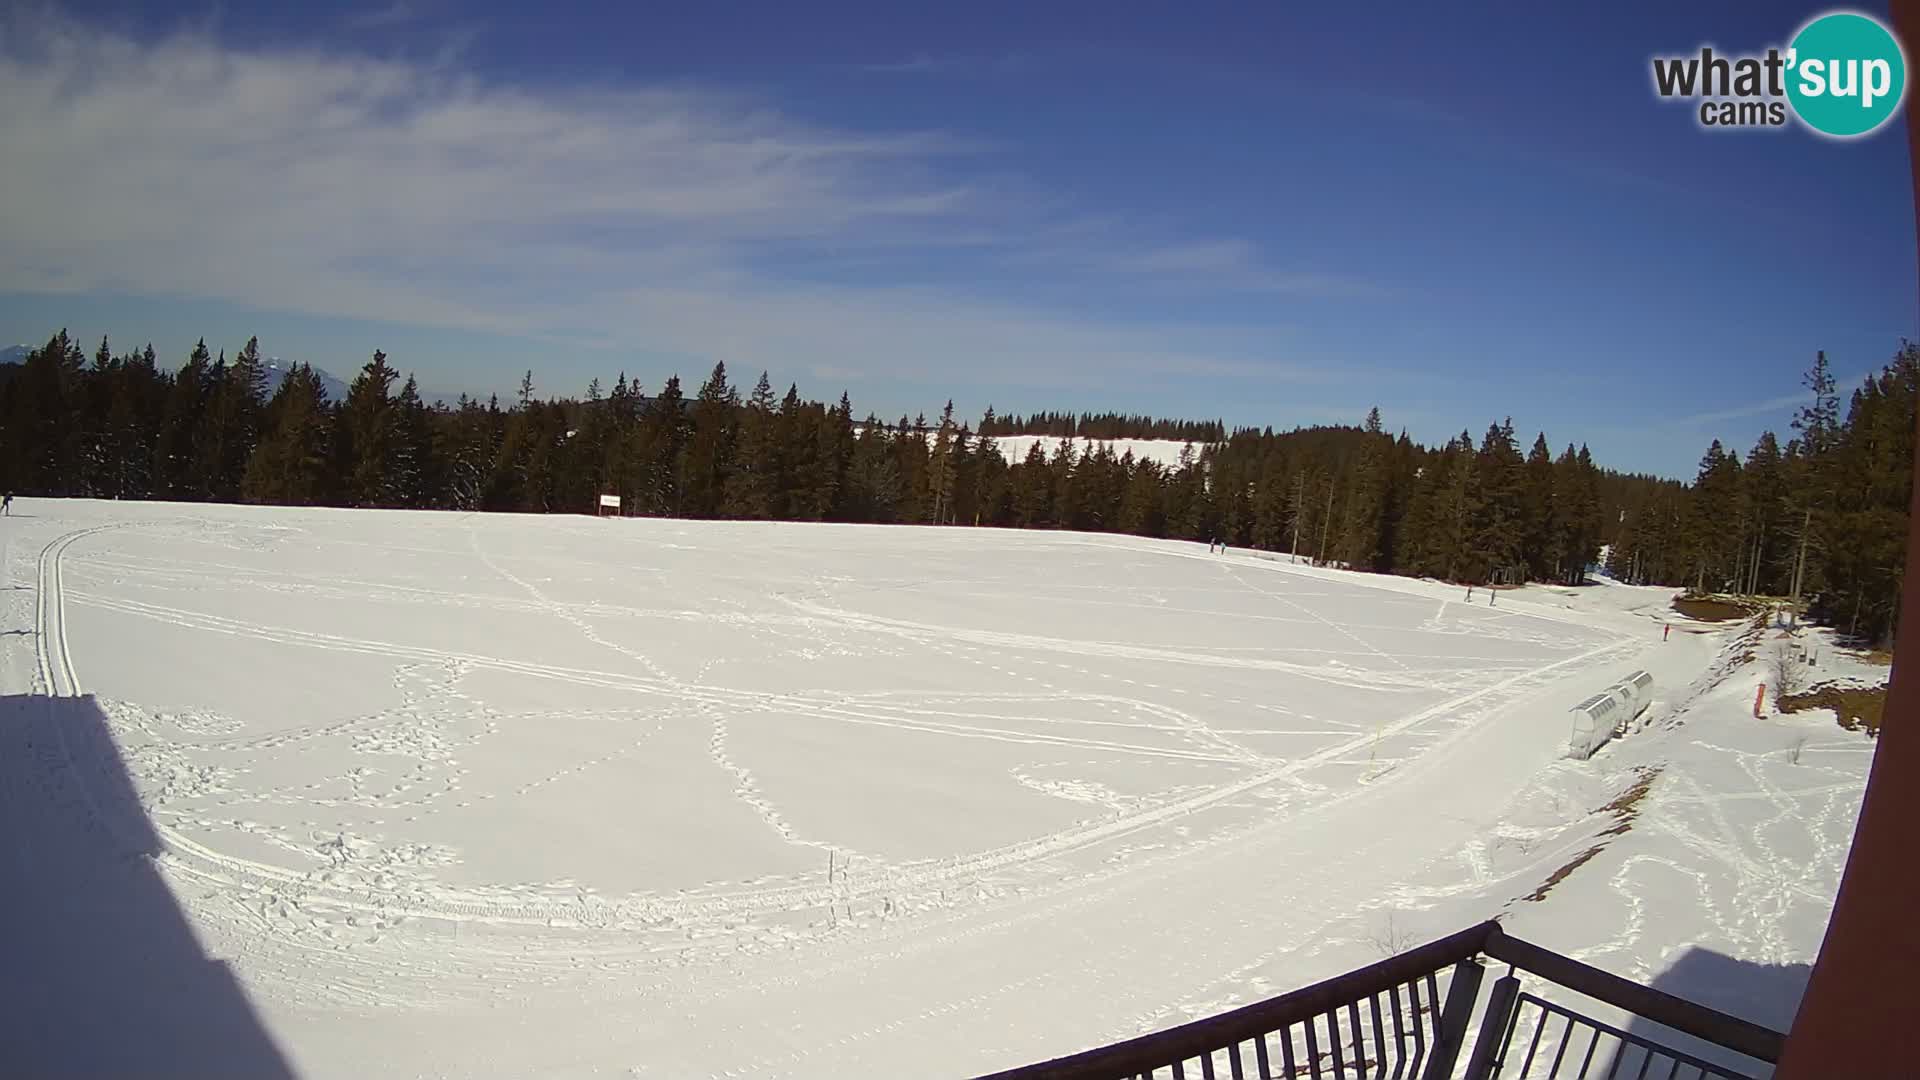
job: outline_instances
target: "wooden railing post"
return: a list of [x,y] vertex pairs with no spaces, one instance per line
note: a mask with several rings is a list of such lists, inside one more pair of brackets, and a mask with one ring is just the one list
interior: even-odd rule
[[1458,962],[1454,968],[1445,1002],[1438,1023],[1433,1053],[1422,1075],[1422,1080],[1450,1080],[1469,1025],[1483,975],[1485,970],[1477,959],[1470,957]]

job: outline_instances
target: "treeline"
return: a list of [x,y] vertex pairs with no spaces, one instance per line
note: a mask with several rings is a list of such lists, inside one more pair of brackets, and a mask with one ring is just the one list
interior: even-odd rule
[[[515,400],[431,404],[376,351],[340,402],[330,401],[313,370],[296,365],[270,397],[256,339],[230,361],[199,344],[177,371],[160,367],[151,347],[116,356],[104,340],[91,359],[63,331],[17,366],[0,367],[0,478],[12,492],[118,498],[593,514],[601,494],[619,494],[625,513],[690,517],[968,525],[1113,531],[1285,551],[1313,561],[1463,582],[1578,581],[1606,546],[1612,572],[1627,581],[1786,594],[1796,572],[1819,614],[1868,638],[1889,636],[1904,548],[1917,368],[1912,345],[1856,396],[1843,421],[1823,356],[1808,378],[1814,395],[1785,448],[1766,435],[1744,463],[1715,444],[1693,486],[1598,468],[1584,446],[1554,449],[1543,434],[1523,444],[1510,420],[1431,448],[1386,433],[1375,409],[1361,426],[1222,431],[1217,423],[1156,429],[1151,418],[1057,414],[1095,448],[1034,443],[1018,461],[954,416],[857,420],[845,393],[833,405],[775,393],[765,373],[743,395],[721,363],[689,398],[675,376],[649,396],[622,374],[607,391],[595,380],[583,399],[538,397],[529,372]],[[1204,430],[1170,466],[1098,445],[1108,429],[1134,436]],[[1035,423],[987,414],[982,432]]]
[[1038,435],[1095,440],[1139,439],[1213,443],[1225,439],[1227,428],[1219,421],[1184,421],[1115,413],[1095,413],[1037,412],[1024,417],[1018,415],[998,416],[989,407],[976,432],[982,437],[1024,435]]
[[1683,585],[1700,590],[1806,598],[1814,616],[1864,641],[1890,644],[1895,630],[1909,524],[1916,407],[1920,399],[1920,348],[1904,340],[1892,361],[1851,395],[1843,418],[1834,380],[1823,352],[1804,379],[1810,396],[1792,424],[1795,434],[1783,447],[1774,432],[1763,433],[1744,459],[1715,440],[1703,457],[1692,485],[1664,481],[1638,491],[1625,503],[1608,559],[1609,571],[1626,580]]

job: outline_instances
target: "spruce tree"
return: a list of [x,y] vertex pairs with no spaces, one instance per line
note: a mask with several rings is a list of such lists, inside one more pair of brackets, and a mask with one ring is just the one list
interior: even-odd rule
[[1342,535],[1334,557],[1353,569],[1374,570],[1383,556],[1382,542],[1389,481],[1389,459],[1393,445],[1383,431],[1378,407],[1369,410],[1362,427],[1363,434],[1357,462],[1349,478],[1340,527]]
[[247,467],[242,484],[243,496],[250,502],[283,505],[309,505],[325,498],[329,449],[332,442],[331,415],[320,380],[307,364],[294,364],[264,409],[264,434]]
[[224,382],[218,395],[219,411],[212,423],[219,429],[218,451],[211,486],[214,497],[224,500],[238,499],[246,467],[260,440],[266,399],[264,367],[260,357],[257,337],[251,337],[225,372]]
[[642,451],[649,477],[649,514],[678,515],[686,511],[686,447],[690,434],[690,422],[678,375],[669,377],[643,418],[641,424]]
[[1838,439],[1838,404],[1836,385],[1823,350],[1803,378],[1812,400],[1799,410],[1793,422],[1799,446],[1788,471],[1792,501],[1787,528],[1796,548],[1789,590],[1795,604],[1803,595],[1817,592],[1823,582],[1824,556],[1834,532],[1832,515],[1834,496],[1839,480],[1834,449]]
[[816,438],[819,481],[814,487],[815,499],[813,510],[822,519],[843,521],[850,520],[848,471],[853,460],[855,445],[855,434],[849,397],[844,390],[837,404],[823,419]]
[[1511,419],[1488,428],[1475,459],[1472,490],[1469,500],[1471,529],[1466,566],[1462,568],[1468,581],[1482,582],[1497,574],[1503,576],[1520,569],[1522,461],[1514,441]]
[[398,373],[386,364],[386,353],[376,350],[350,386],[341,420],[344,442],[346,472],[344,496],[349,505],[364,507],[389,506],[395,503],[393,467],[396,444],[394,407],[390,397],[390,388]]
[[1748,500],[1750,546],[1745,554],[1747,573],[1741,592],[1778,596],[1787,590],[1786,578],[1790,569],[1791,553],[1785,541],[1784,521],[1788,510],[1788,490],[1782,453],[1774,433],[1769,431],[1762,434],[1748,455],[1745,472]]
[[724,362],[719,362],[699,391],[690,411],[690,428],[680,472],[683,491],[681,512],[692,517],[714,517],[722,511],[726,479],[733,469],[736,446],[738,395],[728,381]]
[[1022,462],[1014,469],[1013,486],[1015,503],[1016,523],[1023,528],[1043,527],[1052,524],[1052,478],[1042,440],[1036,439],[1030,445]]
[[782,450],[776,427],[775,402],[767,373],[763,371],[745,405],[730,422],[737,427],[736,454],[723,479],[723,513],[728,517],[764,521],[775,516],[775,502],[785,494],[780,488],[779,461]]
[[1520,491],[1519,519],[1521,560],[1531,580],[1546,580],[1556,577],[1561,567],[1562,558],[1554,528],[1555,465],[1543,432],[1538,434],[1527,456]]
[[954,451],[955,438],[957,433],[953,419],[953,403],[949,398],[942,412],[936,437],[930,449],[932,459],[927,470],[929,520],[936,525],[952,521],[957,467]]
[[435,458],[432,427],[428,408],[421,399],[414,374],[409,373],[400,393],[394,402],[395,428],[391,461],[391,491],[397,505],[408,508],[428,508],[439,504],[440,487],[438,463]]
[[208,498],[208,492],[199,484],[193,468],[196,434],[203,427],[211,395],[209,387],[211,354],[201,338],[175,376],[165,408],[163,425],[156,447],[156,471],[160,488],[169,498],[192,501]]
[[1062,437],[1055,447],[1053,454],[1047,463],[1045,481],[1049,493],[1050,509],[1048,513],[1049,521],[1058,528],[1074,529],[1082,527],[1082,511],[1079,488],[1077,483],[1078,455],[1071,437]]

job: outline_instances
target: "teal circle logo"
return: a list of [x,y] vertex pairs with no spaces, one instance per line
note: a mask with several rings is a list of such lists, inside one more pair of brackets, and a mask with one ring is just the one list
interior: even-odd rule
[[1871,17],[1851,12],[1835,12],[1816,18],[1803,27],[1790,44],[1787,61],[1787,96],[1797,116],[1813,130],[1832,137],[1848,138],[1871,133],[1891,118],[1901,105],[1906,87],[1906,61],[1900,44],[1887,29]]

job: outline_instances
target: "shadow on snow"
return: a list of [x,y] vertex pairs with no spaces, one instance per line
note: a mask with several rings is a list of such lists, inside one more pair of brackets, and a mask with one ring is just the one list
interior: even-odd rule
[[42,1076],[289,1077],[293,1074],[225,962],[207,956],[153,860],[161,849],[94,699],[20,695],[0,697],[0,920],[7,936],[0,987],[0,1055],[8,1074]]
[[[1807,964],[1771,965],[1740,960],[1700,947],[1689,948],[1679,955],[1670,968],[1653,978],[1651,987],[1785,1034],[1790,1029],[1812,969]],[[1629,1033],[1725,1067],[1737,1075],[1767,1076],[1772,1070],[1741,1055],[1637,1017],[1627,1027]],[[1618,1049],[1612,1074],[1596,1067],[1595,1075],[1636,1076],[1646,1064],[1644,1052],[1631,1046]],[[1648,1075],[1664,1076],[1669,1063],[1660,1058]],[[1690,1067],[1681,1067],[1677,1075],[1695,1076]]]

